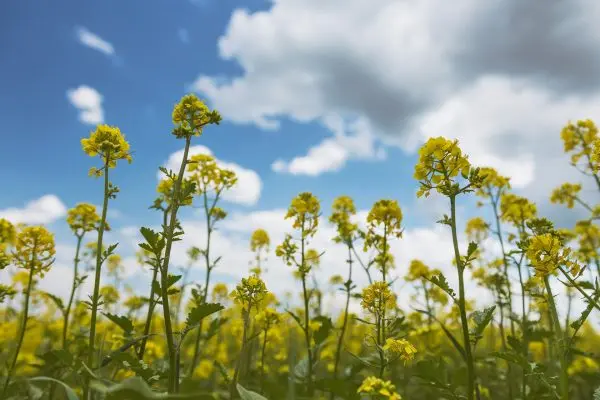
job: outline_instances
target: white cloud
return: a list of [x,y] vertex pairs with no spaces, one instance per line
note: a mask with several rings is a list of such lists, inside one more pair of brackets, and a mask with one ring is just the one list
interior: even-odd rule
[[67,208],[64,204],[56,195],[49,194],[43,196],[38,199],[29,202],[22,208],[13,207],[0,210],[0,218],[4,218],[15,224],[21,223],[33,225],[34,224],[49,224],[66,215]]
[[67,97],[73,106],[79,110],[79,120],[84,123],[92,125],[102,124],[104,120],[104,112],[102,107],[103,97],[97,90],[86,85],[81,85],[75,89],[69,89],[67,92]]
[[287,173],[295,175],[305,175],[316,176],[325,172],[338,171],[351,159],[385,159],[385,151],[381,148],[375,148],[375,137],[372,133],[368,124],[364,119],[360,119],[351,124],[346,123],[343,118],[338,115],[330,115],[324,119],[324,123],[336,136],[325,139],[319,144],[309,149],[307,155],[297,157],[287,162],[278,158],[272,165],[272,169],[276,172]]
[[[237,184],[229,190],[223,193],[222,198],[226,201],[246,205],[254,205],[259,200],[262,188],[262,182],[259,175],[254,171],[243,167],[237,164],[220,160],[215,158],[218,165],[222,168],[231,170],[236,173],[238,180]],[[183,156],[183,149],[171,154],[164,166],[168,169],[178,172]],[[198,154],[204,154],[213,155],[211,149],[200,145],[190,147],[188,157]],[[159,172],[157,176],[158,180],[163,179],[163,175]]]
[[78,27],[76,30],[77,37],[81,44],[101,52],[109,56],[114,56],[115,52],[113,45],[109,42],[103,39],[96,34],[90,32],[87,28],[83,27]]

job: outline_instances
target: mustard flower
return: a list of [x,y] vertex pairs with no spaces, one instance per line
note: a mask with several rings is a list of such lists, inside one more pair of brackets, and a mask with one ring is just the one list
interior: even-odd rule
[[236,303],[248,307],[255,306],[264,299],[268,292],[265,283],[259,277],[252,275],[247,278],[242,278],[241,283],[237,285],[235,290],[230,294]]
[[570,270],[577,272],[578,267],[569,257],[572,249],[563,247],[558,237],[550,233],[546,233],[532,237],[526,251],[526,255],[536,272],[536,275],[543,276],[551,274],[555,274],[558,267],[566,267]]
[[423,196],[428,197],[432,189],[436,189],[438,193],[448,196],[455,195],[467,187],[460,189],[455,181],[459,174],[465,179],[469,180],[469,186],[475,188],[481,187],[482,179],[479,175],[479,170],[472,168],[467,156],[462,154],[462,150],[458,147],[458,140],[452,141],[443,137],[430,138],[419,150],[419,161],[415,167],[414,178],[418,180],[421,185],[417,193],[417,197]]
[[14,260],[17,265],[25,269],[32,269],[41,276],[48,272],[50,267],[54,260],[55,250],[54,236],[45,228],[41,226],[24,227],[17,236],[14,256]]
[[333,240],[337,243],[351,243],[358,228],[357,224],[351,223],[351,217],[356,214],[356,209],[353,200],[347,196],[340,196],[333,201],[332,208],[332,213],[329,220],[336,227],[337,235]]
[[367,217],[367,224],[368,230],[365,237],[364,244],[364,250],[367,251],[370,247],[374,247],[378,252],[374,260],[375,264],[385,273],[389,268],[393,267],[393,256],[390,251],[389,242],[391,238],[399,238],[403,235],[401,225],[403,217],[401,209],[396,200],[379,200],[372,207]]
[[228,290],[227,285],[223,283],[218,283],[213,286],[213,287],[211,295],[213,301],[222,301],[227,298]]
[[196,184],[197,193],[200,194],[211,192],[218,193],[231,188],[236,185],[238,179],[234,171],[220,167],[213,156],[206,154],[196,154],[189,158],[187,166],[187,170],[189,174],[189,179]]
[[72,231],[78,236],[80,236],[87,232],[97,230],[100,222],[100,217],[97,213],[96,206],[86,203],[80,203],[68,211],[67,218],[67,222]]
[[[168,205],[170,205],[172,201],[174,194],[174,178],[169,177],[165,177],[159,181],[156,189],[159,195],[158,198],[159,200],[164,202]],[[194,183],[189,179],[184,178],[182,182],[181,193],[188,193],[188,195],[181,201],[180,205],[185,206],[190,206],[193,201],[191,187]]]
[[[104,164],[107,164],[109,168],[115,168],[117,160],[127,160],[130,164],[132,159],[130,152],[130,146],[118,127],[106,125],[98,125],[95,131],[91,133],[89,138],[85,138],[81,140],[83,151],[91,157],[100,156]],[[90,171],[90,175],[102,176],[104,170],[92,168]]]
[[412,344],[405,339],[398,339],[388,338],[382,349],[392,355],[400,357],[405,363],[413,360],[417,350]]
[[204,127],[209,124],[219,124],[221,120],[220,114],[215,110],[210,110],[203,101],[193,94],[186,94],[175,106],[172,115],[172,120],[175,127],[172,133],[178,138],[188,138],[201,135]]
[[526,221],[535,217],[537,213],[536,205],[525,198],[511,193],[507,193],[501,196],[500,203],[501,219],[504,221],[509,222],[518,227]]
[[486,239],[489,235],[489,224],[479,217],[475,217],[467,221],[465,232],[469,241],[475,242],[479,243]]
[[270,239],[268,233],[263,229],[257,229],[252,233],[250,243],[250,247],[251,251],[255,251],[268,250],[270,243]]
[[273,308],[268,307],[258,312],[255,318],[255,322],[260,326],[262,330],[268,330],[272,326],[280,322],[280,318],[279,313]]
[[567,208],[572,209],[575,203],[582,188],[581,184],[564,183],[559,187],[553,190],[550,199],[551,202],[555,204],[562,204],[567,206]]
[[385,381],[381,379],[374,376],[370,376],[365,378],[360,386],[357,391],[357,393],[370,396],[375,399],[398,400],[402,400],[399,394],[395,392],[396,388],[389,380]]
[[431,271],[429,267],[419,260],[416,259],[411,261],[409,266],[409,270],[405,278],[405,280],[409,282],[413,282],[419,280],[425,279],[431,276]]
[[320,203],[317,197],[308,192],[304,192],[295,197],[292,201],[285,216],[285,219],[293,218],[293,227],[296,229],[301,229],[304,237],[314,236],[318,227],[320,207]]
[[477,190],[476,194],[481,197],[488,198],[495,196],[495,192],[511,188],[510,182],[510,178],[500,175],[494,168],[486,167],[481,167],[479,173],[482,179],[482,183],[481,187]]
[[[571,153],[571,164],[576,165],[580,160],[584,156],[590,160],[593,158],[593,152],[597,138],[598,140],[598,128],[591,119],[577,121],[575,124],[570,122],[562,129],[561,136],[564,146],[564,152]],[[583,168],[587,172],[594,172],[594,166],[587,165]]]
[[386,282],[380,281],[374,283],[363,289],[361,304],[362,308],[374,314],[382,314],[386,310],[393,310],[396,306],[396,299],[389,286]]
[[4,218],[0,218],[0,249],[5,248],[14,244],[16,239],[16,230],[13,224]]

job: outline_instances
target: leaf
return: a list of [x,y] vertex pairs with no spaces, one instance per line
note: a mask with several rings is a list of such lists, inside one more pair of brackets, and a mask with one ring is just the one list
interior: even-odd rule
[[305,329],[299,317],[294,313],[290,310],[285,310],[298,324],[302,329]]
[[224,309],[224,306],[218,303],[205,303],[194,307],[188,314],[186,320],[186,331],[192,329],[199,324],[201,320],[210,315]]
[[167,280],[167,288],[171,287],[174,284],[182,278],[182,275],[173,275],[169,274]]
[[238,383],[237,385],[236,383],[237,390],[242,400],[268,400],[268,399],[261,395],[255,392],[248,390],[243,387]]
[[48,382],[57,383],[61,386],[63,387],[65,393],[68,400],[79,400],[79,398],[76,394],[72,388],[65,383],[59,380],[49,377],[41,376],[43,377],[37,377],[29,378],[28,381],[31,382]]
[[62,299],[50,293],[46,292],[41,292],[43,295],[53,301],[58,308],[59,308],[64,315],[65,312],[65,307]]
[[319,316],[314,318],[313,317],[313,321],[321,323],[320,327],[314,332],[313,336],[316,345],[323,343],[327,338],[333,327],[331,318],[323,316]]
[[487,326],[491,322],[496,305],[486,308],[482,311],[476,311],[471,314],[471,319],[475,325],[469,332],[471,342],[475,344],[479,341],[482,337],[483,332]]
[[126,335],[130,335],[133,331],[134,328],[133,323],[128,317],[122,316],[117,315],[109,313],[103,313],[107,318],[117,325],[123,330]]
[[140,228],[140,232],[146,241],[154,251],[155,248],[159,238],[159,234],[151,229],[145,227],[141,227],[143,228]]
[[594,301],[590,301],[586,299],[587,304],[588,303],[586,307],[582,312],[579,318],[571,323],[570,327],[571,326],[575,331],[573,334],[573,338],[575,336],[585,321],[589,316],[591,312],[594,308],[599,296],[595,296],[592,300]]
[[443,273],[440,273],[436,276],[434,276],[428,279],[430,282],[437,286],[445,292],[452,298],[456,301],[456,294],[452,288],[450,287],[448,282],[446,278]]
[[61,349],[56,350],[51,350],[39,356],[44,362],[46,366],[54,366],[62,364],[64,366],[71,366],[74,360],[73,356],[67,350]]
[[152,289],[155,294],[161,294],[162,292],[162,290],[159,282],[157,281],[159,280],[154,280],[152,283]]

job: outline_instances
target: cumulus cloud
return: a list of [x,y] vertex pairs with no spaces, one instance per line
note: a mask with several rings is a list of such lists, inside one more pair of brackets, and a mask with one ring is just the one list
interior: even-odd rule
[[289,161],[278,159],[272,165],[272,170],[276,172],[288,173],[294,175],[303,175],[316,176],[326,172],[337,171],[344,167],[349,160],[356,159],[384,159],[386,155],[382,147],[376,147],[376,141],[366,120],[360,119],[349,125],[340,115],[332,115],[325,118],[324,123],[336,136],[325,139],[319,144],[309,149],[306,155],[296,157]]
[[[245,168],[237,164],[216,159],[217,164],[222,168],[231,170],[236,173],[238,180],[237,184],[231,189],[223,193],[222,198],[226,201],[246,205],[254,205],[259,200],[262,188],[262,182],[259,175],[253,170]],[[167,169],[178,171],[182,160],[184,151],[180,150],[171,154],[164,165]],[[198,154],[202,154],[213,155],[212,151],[208,148],[200,145],[190,147],[189,152],[189,157]],[[165,177],[159,172],[157,176],[159,180]]]
[[4,218],[15,224],[21,223],[26,224],[49,224],[66,215],[67,208],[64,204],[56,195],[48,194],[27,203],[21,208],[13,207],[5,209],[0,209],[0,218]]
[[207,96],[226,118],[235,123],[251,123],[266,129],[277,129],[282,118],[303,122],[323,122],[329,115],[342,115],[347,123],[358,118],[370,127],[371,137],[334,134],[292,160],[274,160],[274,171],[313,175],[342,168],[350,158],[375,159],[376,152],[358,156],[355,147],[347,145],[349,138],[369,149],[379,142],[412,151],[429,136],[459,137],[474,162],[491,165],[512,176],[515,187],[522,189],[535,187],[538,194],[554,185],[554,179],[574,176],[571,172],[554,173],[557,169],[566,170],[558,133],[567,120],[597,115],[600,80],[596,72],[600,66],[600,48],[594,44],[600,39],[600,30],[594,22],[600,15],[600,6],[586,0],[544,3],[494,0],[490,1],[460,0],[455,2],[392,0],[379,1],[376,5],[361,1],[278,0],[267,10],[252,12],[240,8],[234,12],[219,43],[220,56],[241,65],[243,74],[228,79],[199,75],[192,87]]
[[103,97],[97,90],[86,85],[81,85],[74,89],[69,89],[67,92],[67,97],[71,104],[79,110],[79,120],[86,124],[95,125],[103,123],[104,119],[104,111],[102,107]]
[[76,34],[80,43],[88,47],[101,52],[109,56],[113,56],[115,53],[114,46],[109,42],[103,39],[95,33],[90,32],[87,28],[83,27],[77,27],[76,30]]

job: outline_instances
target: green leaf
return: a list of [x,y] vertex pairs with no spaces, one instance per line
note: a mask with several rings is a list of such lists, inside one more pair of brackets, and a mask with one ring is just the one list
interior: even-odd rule
[[476,311],[471,314],[471,319],[475,326],[469,332],[471,342],[475,344],[479,341],[482,337],[483,332],[487,326],[491,321],[496,307],[495,305],[485,309],[482,311]]
[[237,385],[236,383],[237,390],[242,400],[268,400],[268,399],[261,395],[255,392],[248,390],[243,387],[238,383]]
[[167,285],[168,289],[170,287],[182,278],[182,275],[173,275],[169,274],[167,280]]
[[65,313],[65,307],[62,299],[50,293],[46,292],[41,292],[43,295],[44,296],[48,298],[54,302],[56,306],[60,309],[63,314]]
[[146,241],[150,246],[153,250],[156,246],[157,242],[159,238],[159,234],[151,229],[145,227],[141,227],[143,228],[140,228],[140,232]]
[[285,310],[298,324],[302,329],[305,329],[299,317],[294,313],[290,310]]
[[446,278],[443,273],[440,273],[436,276],[434,276],[428,279],[430,282],[437,286],[445,292],[455,300],[456,300],[456,294],[452,288],[450,287],[448,282]]
[[128,317],[124,316],[119,316],[114,314],[108,313],[103,313],[104,317],[105,316],[114,323],[122,329],[126,335],[128,335],[132,333],[134,328],[133,323]]
[[37,377],[29,378],[28,381],[31,382],[49,382],[56,383],[63,387],[65,393],[68,400],[79,400],[78,396],[76,394],[72,388],[65,383],[59,380],[50,377],[46,377],[42,376],[43,377]]
[[186,320],[186,331],[192,329],[199,324],[201,320],[212,314],[224,309],[224,306],[218,303],[205,303],[194,307],[188,314]]
[[312,319],[315,322],[320,322],[321,324],[319,328],[314,332],[313,336],[316,345],[323,343],[327,338],[333,327],[331,318],[323,316],[319,316]]

